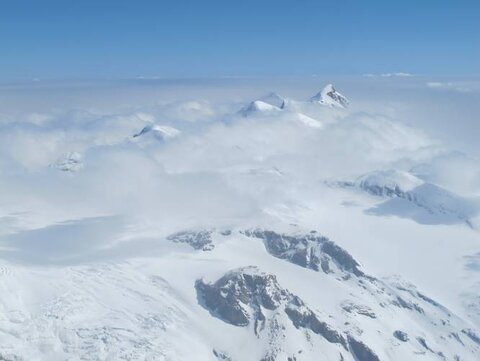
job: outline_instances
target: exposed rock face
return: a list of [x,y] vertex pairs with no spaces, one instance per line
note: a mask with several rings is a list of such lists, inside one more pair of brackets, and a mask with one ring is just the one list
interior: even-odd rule
[[427,350],[433,353],[435,352],[427,345],[427,344],[426,340],[422,337],[418,337],[416,338],[420,345]]
[[83,167],[82,158],[81,154],[76,152],[71,152],[64,155],[55,162],[52,166],[57,169],[64,172],[75,172],[79,170]]
[[346,251],[327,238],[320,235],[313,231],[309,233],[300,235],[290,235],[282,234],[267,230],[258,229],[254,230],[249,230],[244,232],[245,235],[262,239],[268,252],[278,258],[284,259],[303,267],[327,273],[334,273],[338,271],[346,275],[364,276],[364,273],[360,270],[358,262]]
[[408,199],[414,195],[409,192],[425,183],[421,179],[407,172],[390,169],[388,170],[371,172],[359,177],[353,182],[351,184],[373,195],[391,197],[398,197]]
[[203,231],[184,231],[176,233],[167,237],[167,239],[176,243],[185,243],[189,245],[196,250],[209,251],[215,248],[212,242],[212,231],[201,230]]
[[369,307],[365,305],[362,305],[356,304],[350,301],[347,301],[342,304],[342,309],[347,312],[350,313],[362,315],[370,318],[374,319],[377,317],[373,310]]
[[420,307],[417,303],[413,302],[406,301],[405,299],[399,296],[396,296],[396,297],[391,303],[396,306],[402,308],[410,310],[414,310],[422,314],[426,313],[425,312],[422,307]]
[[232,359],[225,353],[221,351],[215,350],[214,348],[213,352],[214,356],[220,361],[232,361]]
[[463,329],[462,332],[464,334],[468,337],[474,342],[478,345],[480,346],[480,336],[474,331],[470,329]]
[[346,341],[342,334],[338,332],[325,322],[321,321],[315,313],[307,307],[305,305],[298,297],[294,297],[291,303],[286,306],[285,311],[296,328],[300,328],[309,329],[315,333],[322,336],[331,343],[339,343],[346,347]]
[[[201,303],[215,316],[230,324],[237,326],[247,326],[253,324],[255,333],[259,333],[273,325],[278,329],[285,328],[281,324],[289,319],[295,328],[309,330],[316,334],[321,336],[331,343],[337,343],[347,347],[346,339],[342,334],[326,323],[297,296],[284,289],[279,285],[275,276],[261,272],[255,267],[247,267],[231,271],[211,285],[199,279],[195,286]],[[271,319],[267,320],[267,313]]]
[[[331,359],[354,361],[377,361],[389,358],[381,344],[387,342],[399,350],[411,349],[419,355],[429,355],[436,359],[453,359],[464,352],[480,352],[480,339],[475,331],[465,327],[465,323],[456,317],[445,307],[417,290],[415,286],[404,281],[399,277],[380,279],[366,275],[360,270],[359,265],[352,256],[329,240],[315,232],[292,235],[261,229],[239,232],[263,242],[268,252],[278,258],[315,271],[340,275],[333,284],[340,282],[349,291],[337,305],[324,309],[322,300],[318,300],[317,308],[312,307],[311,298],[308,305],[302,298],[281,286],[275,275],[262,272],[256,267],[251,266],[232,270],[212,283],[197,279],[195,286],[199,303],[215,317],[231,325],[248,329],[257,338],[261,352],[255,359],[265,361],[315,359],[317,346],[328,352]],[[404,330],[397,330],[382,326],[386,318],[390,319],[393,315],[403,322]],[[227,355],[217,352],[216,358],[228,360]],[[236,231],[224,233],[228,237],[235,237]],[[321,275],[313,275],[319,280],[329,280]],[[415,327],[409,327],[408,323],[413,323]]]
[[409,339],[408,334],[402,331],[398,330],[397,330],[393,332],[394,337],[403,342],[405,342],[409,341]]
[[196,282],[196,287],[198,294],[203,302],[205,307],[214,315],[220,318],[224,321],[232,324],[236,326],[247,326],[252,321],[256,322],[266,320],[261,309],[276,310],[282,302],[288,300],[291,296],[288,292],[279,286],[275,276],[259,272],[257,268],[253,267],[248,267],[229,272],[213,284],[208,284],[200,280]]
[[354,338],[349,336],[348,339],[348,343],[350,347],[350,349],[352,353],[358,361],[380,361],[379,357],[367,346],[362,342],[357,340]]
[[[404,191],[400,186],[396,185],[392,186],[393,187],[387,186],[383,186],[375,184],[370,184],[367,182],[362,181],[358,185],[361,189],[375,196],[384,197],[389,197],[391,198],[396,197],[403,198],[409,200],[414,200],[413,195],[407,191]],[[355,183],[350,183],[354,186],[355,186]]]
[[333,107],[346,108],[348,107],[349,102],[347,98],[338,92],[337,92],[335,88],[332,84],[327,84],[323,89],[323,90],[318,93],[309,100],[312,102],[318,102],[325,105]]
[[385,201],[386,209],[390,209],[387,205],[392,203],[397,198],[410,202],[411,206],[419,209],[429,215],[437,215],[446,223],[466,222],[471,228],[472,226],[470,219],[474,217],[480,212],[477,204],[474,200],[463,197],[435,184],[427,182],[408,172],[391,169],[387,170],[371,172],[361,176],[353,181],[347,181],[333,182],[330,184],[345,188],[356,188],[375,196],[392,199]]

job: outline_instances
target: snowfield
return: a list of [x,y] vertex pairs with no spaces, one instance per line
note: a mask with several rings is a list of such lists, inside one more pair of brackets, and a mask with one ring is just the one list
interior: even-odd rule
[[[339,87],[316,79],[268,83],[243,80],[173,84],[147,80],[124,84],[0,86],[0,360],[52,361],[75,360],[245,361],[406,361],[477,361],[480,353],[480,148],[466,137],[463,148],[451,130],[432,115],[440,101],[457,110],[459,119],[465,110],[464,97],[480,100],[480,92],[455,94],[455,89],[426,86],[441,80],[383,76],[341,81]],[[474,128],[466,114],[464,123],[454,127]]]

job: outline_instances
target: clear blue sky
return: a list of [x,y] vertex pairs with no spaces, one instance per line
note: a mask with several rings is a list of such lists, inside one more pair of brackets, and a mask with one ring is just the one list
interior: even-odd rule
[[37,78],[126,78],[140,76],[185,77],[239,75],[337,74],[355,74],[405,71],[419,74],[480,74],[480,0],[275,0],[225,0],[219,1],[147,0],[0,0],[0,81]]

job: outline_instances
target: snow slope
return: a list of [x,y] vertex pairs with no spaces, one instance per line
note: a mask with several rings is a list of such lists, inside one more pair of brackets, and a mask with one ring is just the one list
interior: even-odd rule
[[277,107],[281,109],[285,107],[287,100],[278,94],[274,92],[272,92],[265,95],[259,99],[259,100],[263,102]]
[[256,89],[230,100],[199,99],[160,101],[154,91],[151,105],[138,102],[121,110],[69,110],[47,115],[20,117],[28,121],[0,122],[0,360],[42,360],[297,361],[325,360],[340,361],[456,360],[477,361],[480,350],[480,284],[479,182],[476,155],[465,155],[396,117],[391,105],[374,104],[375,111],[352,104],[330,84],[310,102],[269,94],[240,108],[238,99],[255,99]]
[[144,127],[141,131],[133,135],[133,138],[142,137],[148,134],[152,134],[156,138],[161,141],[177,137],[180,133],[180,131],[172,127],[163,125],[159,125],[153,124],[155,125],[148,125]]
[[[135,260],[113,258],[107,263],[46,268],[37,266],[21,267],[5,266],[3,270],[3,317],[2,358],[35,359],[40,353],[42,359],[61,360],[76,357],[81,359],[180,360],[195,358],[206,360],[245,358],[245,345],[249,346],[249,357],[256,359],[285,359],[310,360],[320,353],[330,360],[395,360],[408,358],[414,360],[473,359],[480,350],[478,331],[469,323],[401,279],[381,279],[365,274],[356,260],[346,251],[317,233],[299,233],[285,234],[263,229],[250,230],[203,231],[203,238],[209,238],[210,248],[195,247],[199,233],[184,233],[182,243],[166,238],[160,255],[150,254]],[[318,263],[312,257],[306,264],[304,256],[310,254],[318,258]],[[140,244],[138,240],[130,240],[131,247]],[[193,243],[191,249],[187,240],[189,234]],[[21,301],[13,295],[23,294]]]
[[359,177],[353,182],[340,182],[341,186],[357,188],[376,196],[390,198],[390,199],[369,210],[373,213],[381,215],[390,214],[414,219],[420,223],[433,224],[439,224],[463,222],[473,228],[472,219],[480,213],[480,202],[476,197],[466,198],[449,191],[437,185],[424,181],[408,172],[393,170],[371,172]]

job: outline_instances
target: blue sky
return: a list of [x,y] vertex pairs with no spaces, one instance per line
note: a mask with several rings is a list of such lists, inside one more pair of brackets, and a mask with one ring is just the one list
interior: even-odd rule
[[399,71],[420,74],[465,75],[480,74],[480,0],[343,0],[291,1],[250,0],[224,1],[100,0],[0,0],[0,81],[33,79],[92,78],[128,78],[140,76],[181,77],[212,76],[243,76],[382,73]]

